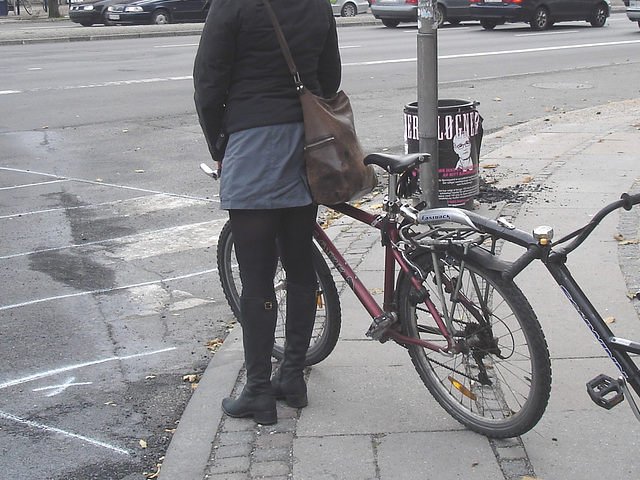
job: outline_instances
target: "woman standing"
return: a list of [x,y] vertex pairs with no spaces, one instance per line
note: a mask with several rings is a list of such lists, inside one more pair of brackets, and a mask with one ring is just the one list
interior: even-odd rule
[[[257,423],[269,424],[277,421],[275,398],[284,398],[290,406],[298,408],[308,405],[307,390],[302,373],[315,318],[317,282],[312,262],[312,232],[317,212],[308,189],[303,156],[304,131],[300,101],[263,0],[213,0],[200,42],[194,68],[195,102],[201,125],[213,157],[223,169],[220,192],[221,208],[228,210],[242,282],[240,309],[247,382],[238,399],[227,398],[222,401],[222,410],[231,417],[252,416]],[[328,0],[271,0],[272,7],[280,23],[305,86],[317,95],[332,96],[337,92],[342,76],[335,21]],[[285,357],[279,370],[271,381],[271,360],[277,311],[273,281],[279,256],[287,276],[287,297]],[[217,142],[221,135],[228,137],[223,164]]]

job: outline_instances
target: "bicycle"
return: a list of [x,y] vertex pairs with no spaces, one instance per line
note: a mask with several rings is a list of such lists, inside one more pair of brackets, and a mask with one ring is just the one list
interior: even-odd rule
[[32,15],[32,5],[30,0],[16,0],[17,12],[15,13],[20,13],[20,8],[23,8],[25,12],[29,15]]
[[[407,174],[429,158],[427,154],[406,155],[370,154],[364,163],[377,165],[389,173],[388,191],[382,214],[372,214],[348,204],[331,205],[332,209],[380,230],[385,252],[383,307],[378,304],[318,224],[314,231],[314,240],[354,292],[373,320],[366,335],[381,342],[392,340],[408,349],[413,364],[430,393],[449,414],[469,429],[491,437],[501,438],[521,435],[535,426],[546,410],[551,388],[551,365],[545,336],[530,304],[513,279],[534,260],[540,259],[622,373],[618,380],[600,374],[587,384],[587,392],[597,405],[610,409],[628,396],[634,414],[640,421],[640,413],[627,384],[640,396],[640,373],[628,353],[640,354],[640,343],[615,337],[571,275],[566,265],[567,256],[584,241],[606,215],[619,208],[629,209],[640,202],[640,195],[627,195],[602,209],[588,224],[554,243],[551,227],[537,227],[532,234],[518,229],[504,218],[490,219],[469,211],[451,207],[424,209],[424,205],[403,205],[397,195],[398,177]],[[231,259],[232,236],[221,237],[218,247],[218,266],[224,291],[233,309],[239,285]],[[312,342],[316,350],[313,360],[327,358],[336,343],[325,339],[325,335],[333,337],[340,326],[339,305],[335,315],[325,316]],[[501,241],[527,248],[526,252],[512,263],[502,260],[496,255]],[[323,276],[325,281],[318,293],[331,290],[332,279]],[[281,357],[281,344],[274,348],[274,356]],[[400,267],[396,276],[395,263]]]

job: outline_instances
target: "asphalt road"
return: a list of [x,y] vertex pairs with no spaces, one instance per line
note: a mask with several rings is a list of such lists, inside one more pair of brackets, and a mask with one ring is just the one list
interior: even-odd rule
[[[215,268],[216,238],[226,216],[217,208],[217,186],[196,168],[208,155],[193,111],[191,69],[198,36],[52,44],[0,46],[3,66],[0,70],[0,230],[1,295],[0,300],[0,446],[3,468],[0,479],[132,479],[155,469],[193,387],[182,377],[202,372],[211,354],[207,343],[224,336],[231,315],[218,285]],[[440,97],[477,100],[488,132],[554,112],[638,97],[637,25],[618,13],[600,30],[578,23],[560,25],[547,32],[533,33],[524,25],[501,26],[488,33],[475,24],[443,28],[438,33]],[[416,26],[393,29],[370,25],[339,30],[344,67],[343,88],[350,94],[355,110],[359,133],[367,150],[403,151],[403,107],[416,99]]]

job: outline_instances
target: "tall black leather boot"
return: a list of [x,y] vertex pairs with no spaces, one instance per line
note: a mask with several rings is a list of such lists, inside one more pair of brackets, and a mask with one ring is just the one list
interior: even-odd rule
[[241,298],[240,302],[243,336],[243,343],[247,381],[240,396],[236,399],[226,398],[222,401],[222,410],[229,416],[238,418],[252,416],[255,422],[268,425],[277,422],[277,416],[275,398],[270,380],[271,372],[271,358],[274,341],[274,334],[277,316],[276,299],[250,298]]
[[300,408],[308,405],[307,388],[303,374],[306,356],[314,326],[317,303],[317,286],[303,286],[287,283],[287,298],[284,360],[275,374],[272,383],[276,398],[284,398],[289,406],[295,408]]

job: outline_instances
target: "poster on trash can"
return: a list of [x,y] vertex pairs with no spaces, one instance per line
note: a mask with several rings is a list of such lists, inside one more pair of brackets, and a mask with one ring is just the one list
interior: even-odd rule
[[[479,194],[479,160],[481,143],[483,134],[482,123],[482,118],[476,109],[476,103],[463,100],[438,100],[438,183],[439,189],[438,196],[439,202],[443,205],[459,206],[466,204]],[[417,102],[405,106],[405,153],[414,153],[419,151],[418,119]]]

